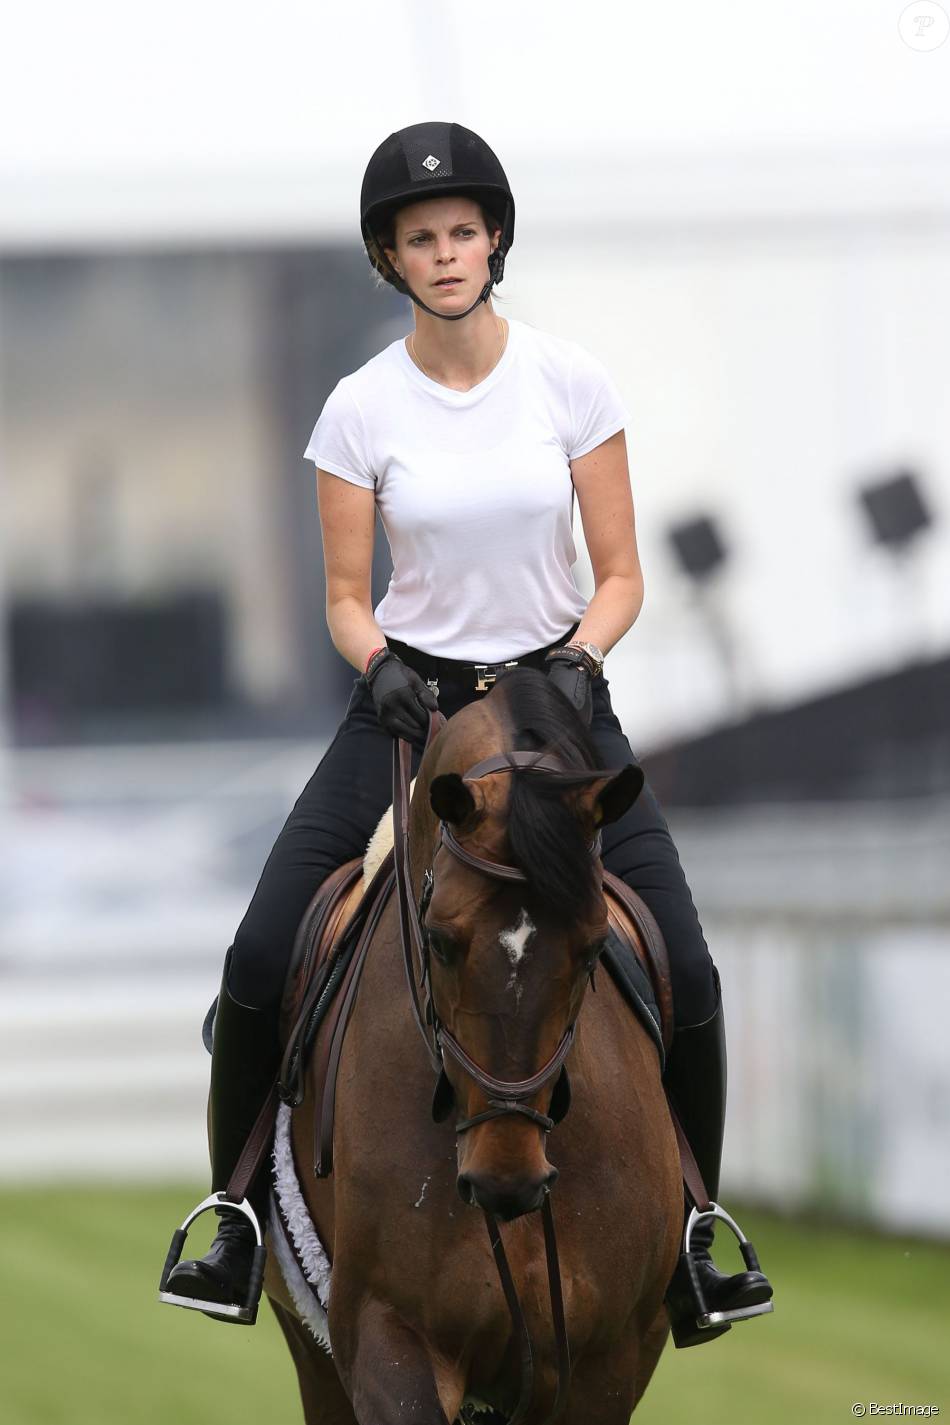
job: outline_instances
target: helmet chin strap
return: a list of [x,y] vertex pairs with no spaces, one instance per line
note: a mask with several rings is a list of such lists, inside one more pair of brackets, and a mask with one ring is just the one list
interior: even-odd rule
[[469,315],[479,305],[487,301],[495,284],[502,282],[504,271],[505,255],[496,248],[488,257],[489,280],[483,287],[479,295],[468,309],[460,313],[449,314],[435,310],[428,306],[415,294],[402,277],[392,266],[387,255],[383,252],[383,259],[402,285],[405,292],[418,307],[434,317],[451,321],[460,320]]

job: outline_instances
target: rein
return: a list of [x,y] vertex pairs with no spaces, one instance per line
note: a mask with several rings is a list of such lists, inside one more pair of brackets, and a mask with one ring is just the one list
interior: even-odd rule
[[[561,1111],[549,1117],[528,1106],[525,1101],[538,1093],[558,1072],[566,1076],[564,1063],[575,1039],[576,1019],[569,1024],[548,1062],[531,1077],[518,1081],[501,1080],[480,1066],[439,1019],[433,1002],[427,939],[421,921],[434,887],[432,864],[424,872],[421,902],[417,908],[412,892],[408,829],[411,746],[400,738],[394,740],[393,777],[394,860],[400,935],[413,1016],[439,1081],[433,1111],[437,1118],[446,1116],[437,1109],[444,1086],[451,1093],[445,1070],[447,1054],[488,1097],[489,1109],[455,1123],[457,1136],[491,1119],[521,1114],[548,1133],[567,1110],[570,1092],[565,1076]],[[505,1251],[497,1216],[483,1209],[494,1259],[521,1353],[521,1382],[518,1403],[508,1425],[520,1423],[530,1408],[534,1387],[533,1347]],[[554,1406],[544,1425],[552,1425],[566,1404],[570,1373],[570,1352],[566,1328],[556,1236],[549,1192],[546,1188],[541,1209],[552,1316],[558,1360],[558,1379]],[[543,753],[514,751],[498,754],[473,765],[462,777],[470,781],[495,772],[521,770],[564,771],[563,764]],[[441,820],[439,842],[460,862],[494,879],[525,882],[527,878],[519,868],[499,863],[471,852],[459,843],[449,825]],[[444,723],[442,714],[432,712],[426,749]],[[600,854],[600,832],[588,847],[592,858]]]

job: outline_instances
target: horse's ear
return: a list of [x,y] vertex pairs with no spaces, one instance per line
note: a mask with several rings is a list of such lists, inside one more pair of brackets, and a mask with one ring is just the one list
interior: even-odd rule
[[430,784],[429,793],[430,804],[433,810],[440,819],[452,825],[459,825],[471,817],[481,804],[478,789],[467,783],[456,773],[447,773],[436,776]]
[[636,801],[644,785],[645,777],[642,769],[637,763],[629,763],[602,785],[597,794],[595,804],[595,821],[597,825],[607,824],[618,820]]
[[594,780],[581,789],[577,795],[576,804],[577,813],[581,820],[596,827],[614,822],[620,818],[636,800],[644,784],[644,773],[638,764],[629,763],[619,771]]

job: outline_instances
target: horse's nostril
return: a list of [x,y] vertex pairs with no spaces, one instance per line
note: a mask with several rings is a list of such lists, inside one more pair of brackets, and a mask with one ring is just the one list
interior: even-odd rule
[[468,1175],[464,1174],[460,1174],[457,1178],[457,1188],[462,1201],[467,1205],[475,1206],[475,1200],[474,1187]]
[[558,1171],[552,1168],[542,1180],[526,1181],[508,1181],[485,1175],[463,1173],[457,1176],[457,1187],[462,1200],[467,1205],[478,1207],[508,1221],[539,1209],[548,1191],[558,1177]]

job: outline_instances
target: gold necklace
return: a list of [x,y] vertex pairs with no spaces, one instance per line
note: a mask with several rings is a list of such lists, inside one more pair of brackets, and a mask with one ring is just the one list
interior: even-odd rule
[[[508,336],[508,329],[502,327],[500,318],[495,314],[495,319],[502,337],[502,345],[495,362],[484,379],[495,368],[502,357],[506,348]],[[427,377],[431,380],[435,380],[428,372],[416,352],[414,340],[415,331],[409,336],[409,350],[413,359]]]

